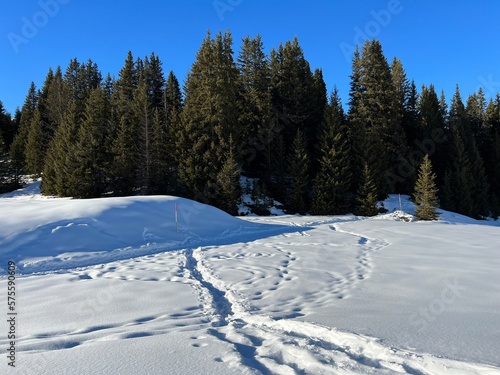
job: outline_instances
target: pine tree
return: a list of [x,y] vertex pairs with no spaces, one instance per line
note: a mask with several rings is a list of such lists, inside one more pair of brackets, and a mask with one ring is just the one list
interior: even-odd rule
[[320,149],[319,170],[315,183],[312,209],[314,214],[327,215],[345,214],[349,212],[351,204],[350,190],[352,177],[350,155],[346,122],[340,99],[336,88],[331,96],[330,103],[325,114],[325,122]]
[[309,184],[309,158],[307,152],[305,139],[301,131],[297,130],[296,136],[293,142],[292,154],[289,159],[290,169],[290,190],[288,202],[289,211],[293,213],[305,214],[308,209],[308,196],[307,196]]
[[360,216],[374,216],[378,214],[377,201],[377,189],[373,179],[372,173],[367,163],[365,163],[362,176],[361,183],[356,196],[355,203],[355,207],[354,214]]
[[420,167],[417,181],[415,186],[414,199],[416,206],[415,211],[415,215],[418,220],[435,220],[439,217],[439,213],[437,212],[438,204],[438,200],[437,196],[438,190],[435,181],[436,176],[432,171],[432,165],[428,155],[425,155],[424,159]]

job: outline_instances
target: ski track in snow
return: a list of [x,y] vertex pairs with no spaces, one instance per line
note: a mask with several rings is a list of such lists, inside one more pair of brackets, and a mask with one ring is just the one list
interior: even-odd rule
[[[378,339],[352,333],[341,332],[336,329],[294,319],[301,314],[285,318],[274,318],[259,313],[257,309],[252,309],[245,296],[231,289],[208,265],[203,255],[206,251],[200,248],[184,250],[180,261],[185,277],[190,279],[206,314],[210,316],[210,327],[207,331],[210,335],[231,345],[238,354],[237,358],[231,353],[216,359],[233,367],[246,369],[243,374],[411,374],[415,375],[442,374],[478,374],[476,366],[383,346]],[[386,241],[368,237],[344,230],[337,223],[331,223],[329,229],[357,237],[360,249],[356,257],[358,262],[354,271],[348,274],[333,293],[342,295],[370,276],[373,268],[372,254],[388,245]],[[287,269],[290,262],[296,260],[292,254],[277,248],[289,258],[283,262],[281,274],[288,274]],[[296,233],[301,236],[310,236],[305,232],[300,230]],[[494,370],[485,368],[483,373],[493,373]],[[284,278],[282,282],[290,281],[290,277]],[[312,224],[318,225],[326,223],[321,222]]]
[[[168,334],[174,331],[196,332],[192,337],[194,349],[209,345],[209,337],[227,344],[232,349],[215,359],[243,374],[383,374],[441,375],[490,374],[498,373],[498,369],[446,359],[385,346],[378,339],[299,320],[304,314],[303,308],[314,309],[327,306],[334,299],[347,298],[375,272],[374,254],[391,244],[386,241],[343,229],[343,223],[367,219],[348,217],[299,223],[274,219],[273,223],[296,227],[296,232],[269,231],[270,235],[282,236],[279,241],[266,242],[266,238],[257,240],[262,247],[262,251],[256,252],[251,241],[233,245],[238,249],[234,252],[226,251],[212,256],[210,247],[196,247],[199,240],[183,244],[185,249],[172,249],[160,255],[161,247],[154,246],[131,254],[143,257],[123,260],[114,254],[99,260],[112,260],[116,262],[87,268],[61,269],[44,266],[31,268],[32,272],[49,273],[66,272],[74,276],[74,280],[107,279],[187,283],[192,287],[199,301],[199,306],[190,306],[174,313],[148,315],[129,320],[57,332],[42,332],[22,337],[18,343],[17,352],[47,352],[72,348],[101,341],[122,340]],[[322,290],[313,290],[306,295],[290,296],[270,315],[264,313],[253,304],[295,282],[305,282],[294,275],[294,268],[303,265],[304,260],[287,248],[293,241],[325,255],[333,246],[342,246],[335,243],[317,243],[314,230],[339,233],[355,240],[357,250],[354,263],[349,263],[344,271],[322,270],[326,285],[322,285]],[[237,285],[218,275],[220,268],[211,267],[211,262],[228,260],[237,262],[250,257],[261,257],[263,265],[235,268],[246,275]],[[243,283],[253,289],[263,283],[266,289],[247,296]],[[163,267],[162,260],[169,264],[176,260],[178,266],[175,270]],[[276,280],[273,286],[267,288],[268,279]],[[225,234],[218,241],[232,236]],[[206,331],[206,335],[199,335],[200,330]],[[127,275],[127,271],[133,271],[133,275]],[[155,277],[150,277],[153,269]]]

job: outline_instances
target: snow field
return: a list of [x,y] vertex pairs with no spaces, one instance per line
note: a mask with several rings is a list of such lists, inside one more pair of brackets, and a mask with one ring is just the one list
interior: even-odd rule
[[[16,370],[0,363],[2,367],[25,374],[131,374],[136,373],[165,374],[500,374],[500,299],[500,254],[497,249],[498,225],[493,222],[479,222],[444,211],[440,222],[399,222],[391,212],[400,205],[393,195],[385,204],[390,213],[369,219],[349,215],[332,217],[290,216],[233,218],[213,208],[173,197],[142,197],[89,200],[47,199],[38,195],[36,184],[0,199],[0,268],[11,258],[18,264],[19,317]],[[178,232],[172,217],[175,202],[180,206]],[[0,270],[0,290],[6,290],[5,270]],[[404,199],[403,210],[411,214],[412,204]],[[0,334],[0,347],[6,348],[7,340]],[[5,322],[0,325],[1,332],[6,331]]]

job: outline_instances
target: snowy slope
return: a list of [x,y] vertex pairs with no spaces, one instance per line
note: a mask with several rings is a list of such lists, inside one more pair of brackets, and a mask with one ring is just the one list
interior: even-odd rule
[[[500,253],[497,248],[500,229],[496,222],[480,222],[444,211],[440,222],[400,222],[391,213],[400,204],[394,195],[385,204],[390,213],[367,219],[350,215],[331,217],[292,216],[235,218],[213,208],[175,197],[137,197],[88,200],[50,199],[39,196],[36,183],[21,191],[0,198],[0,268],[11,258],[18,264],[18,330],[16,370],[0,362],[1,373],[46,374],[375,374],[500,374]],[[3,268],[0,278],[1,304],[6,307],[6,276]],[[411,213],[414,207],[404,198],[402,210]],[[179,227],[175,227],[174,204],[179,206]],[[7,348],[8,341],[0,333],[0,347]],[[0,332],[7,332],[6,321],[2,319]]]

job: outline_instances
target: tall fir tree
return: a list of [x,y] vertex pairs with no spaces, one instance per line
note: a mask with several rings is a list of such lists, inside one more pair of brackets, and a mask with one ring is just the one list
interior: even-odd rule
[[415,211],[415,217],[419,220],[436,220],[440,216],[436,209],[439,207],[437,194],[439,193],[435,182],[436,176],[432,170],[432,165],[429,156],[426,154],[420,167],[414,193]]
[[218,196],[219,203],[218,205],[221,209],[232,215],[237,215],[238,213],[237,203],[241,194],[240,181],[240,167],[236,159],[233,150],[234,148],[231,137],[229,143],[231,145],[227,156],[217,176]]
[[367,163],[365,163],[361,180],[361,183],[357,192],[355,200],[354,214],[361,216],[375,216],[378,214],[377,201],[377,190],[371,170]]
[[310,162],[306,146],[306,144],[303,133],[298,129],[295,137],[293,143],[292,153],[289,158],[290,170],[290,188],[288,202],[288,210],[292,213],[304,214],[308,211],[309,205],[308,199],[309,181],[309,172]]
[[137,175],[137,159],[138,147],[137,143],[138,125],[138,121],[134,107],[138,107],[135,98],[138,86],[139,76],[133,55],[129,50],[123,66],[119,72],[119,76],[113,86],[113,93],[111,97],[114,112],[112,116],[114,133],[114,139],[110,147],[112,152],[113,158],[110,168],[111,185],[111,189],[115,195],[130,195],[134,193],[136,189]]
[[457,212],[477,218],[489,215],[488,198],[488,194],[489,188],[484,167],[484,163],[479,153],[471,125],[467,117],[465,107],[461,99],[460,91],[458,85],[451,103],[449,117],[449,124],[450,130],[453,134],[452,156],[449,168],[450,177],[454,191],[455,204]]
[[33,120],[38,103],[38,92],[33,81],[31,84],[23,106],[21,110],[21,115],[18,132],[15,136],[10,149],[10,155],[14,165],[14,168],[20,173],[25,168],[26,158],[25,154],[28,135],[32,120]]
[[270,175],[271,142],[276,133],[272,119],[272,110],[270,86],[270,68],[267,56],[265,55],[261,36],[257,35],[254,39],[247,37],[243,39],[243,43],[237,61],[237,65],[240,72],[241,80],[242,96],[239,120],[242,126],[241,133],[241,143],[237,150],[242,161],[242,169],[248,176],[266,178]]
[[83,121],[79,129],[77,140],[74,150],[74,154],[70,155],[76,166],[69,177],[70,195],[77,198],[95,198],[99,197],[106,191],[107,185],[107,167],[110,161],[109,152],[105,147],[108,134],[109,108],[104,90],[100,88],[96,88],[91,92],[87,103]]
[[69,110],[65,115],[63,121],[57,130],[50,145],[45,159],[43,177],[41,185],[41,190],[44,195],[63,196],[71,196],[72,190],[70,184],[71,175],[77,167],[74,159],[75,149],[75,145],[78,140],[77,136],[80,124],[78,119],[79,115],[79,110],[76,102],[72,102],[69,106]]
[[[439,187],[443,182],[446,168],[447,158],[449,154],[449,141],[450,135],[448,130],[445,126],[445,121],[439,99],[432,83],[429,87],[423,86],[421,91],[419,107],[420,113],[416,138],[417,142],[413,142],[413,150],[419,154],[423,153],[422,149],[426,143],[431,145],[429,150],[425,150],[429,155],[435,172],[437,176],[437,183]],[[414,160],[415,168],[419,168],[416,160]]]
[[196,59],[188,75],[185,86],[185,103],[182,116],[183,128],[180,137],[181,148],[183,153],[181,161],[180,177],[191,192],[191,197],[209,204],[218,205],[217,196],[217,177],[230,151],[229,140],[232,139],[235,144],[239,144],[240,129],[238,118],[238,111],[240,95],[239,73],[232,55],[232,38],[230,33],[218,33],[214,40],[209,33],[203,42]]
[[44,144],[48,143],[46,136],[43,131],[44,126],[41,112],[37,109],[31,122],[27,140],[25,152],[26,164],[26,171],[30,174],[39,176],[43,170],[45,155],[47,146]]
[[348,131],[344,113],[338,92],[335,88],[331,96],[329,105],[325,113],[324,128],[320,145],[319,171],[315,181],[312,210],[314,214],[328,215],[345,214],[349,212],[352,204],[350,191],[352,179],[350,154],[350,150],[348,140]]

